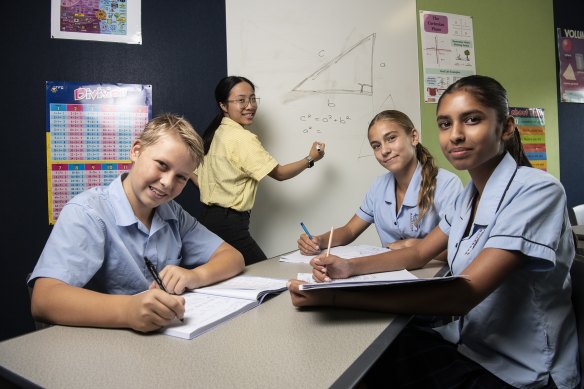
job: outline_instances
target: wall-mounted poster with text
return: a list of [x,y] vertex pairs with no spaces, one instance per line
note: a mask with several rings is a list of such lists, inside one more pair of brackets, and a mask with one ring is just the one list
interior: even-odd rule
[[524,152],[534,168],[538,168],[547,172],[547,158],[545,138],[545,129],[544,108],[509,107],[510,113],[515,119],[517,128],[518,128]]
[[143,129],[152,116],[152,85],[128,84],[90,84],[55,81],[46,81],[46,139],[49,224],[54,224],[63,206],[76,194],[95,186],[108,184],[120,174],[130,168],[129,151],[133,140]]
[[562,102],[584,103],[584,31],[580,31],[566,28],[557,28],[557,38],[559,61],[559,66],[560,98]]
[[141,0],[51,0],[51,38],[86,40],[138,44],[142,44],[141,21]]
[[448,86],[463,77],[476,74],[475,53],[472,18],[467,16],[429,11],[420,11],[420,30],[422,49],[422,58],[424,74],[424,101],[428,103],[436,103],[442,94]]

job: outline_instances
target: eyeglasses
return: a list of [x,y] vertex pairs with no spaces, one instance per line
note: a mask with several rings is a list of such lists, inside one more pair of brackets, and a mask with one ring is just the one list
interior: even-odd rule
[[257,107],[260,101],[259,97],[252,96],[248,98],[242,98],[231,100],[227,100],[227,102],[233,103],[237,104],[239,108],[244,108],[248,106],[249,105]]

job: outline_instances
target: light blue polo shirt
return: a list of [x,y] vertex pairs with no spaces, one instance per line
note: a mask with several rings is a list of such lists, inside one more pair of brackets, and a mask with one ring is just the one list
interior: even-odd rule
[[396,213],[396,184],[394,175],[390,172],[376,178],[366,194],[360,208],[356,211],[356,215],[367,223],[374,223],[382,245],[398,240],[425,237],[432,229],[438,225],[443,214],[463,188],[461,181],[455,174],[443,169],[439,169],[436,180],[436,187],[434,197],[434,206],[425,215],[420,224],[416,223],[419,214],[418,201],[418,195],[422,181],[422,168],[419,162],[410,182],[400,210]]
[[459,351],[511,385],[521,388],[536,388],[546,384],[550,373],[558,388],[574,388],[579,381],[577,338],[571,300],[571,281],[569,272],[575,252],[566,206],[566,197],[562,185],[550,175],[537,169],[518,166],[510,155],[506,154],[488,181],[481,197],[470,236],[465,237],[464,233],[471,217],[472,201],[477,191],[471,181],[439,225],[448,236],[448,261],[453,274],[460,274],[485,247],[520,251],[528,258],[525,266],[513,274],[489,296],[459,320],[440,330],[446,338],[459,344]]
[[32,274],[30,284],[38,277],[48,277],[58,279],[68,284],[110,294],[135,294],[147,289],[153,280],[144,263],[144,255],[161,271],[166,265],[177,265],[190,268],[206,263],[223,241],[217,236],[208,230],[173,200],[156,207],[150,231],[136,218],[122,186],[121,175],[109,185],[91,188],[70,200],[63,208]]

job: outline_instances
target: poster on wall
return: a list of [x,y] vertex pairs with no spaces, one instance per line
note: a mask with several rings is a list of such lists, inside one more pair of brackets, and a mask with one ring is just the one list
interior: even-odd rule
[[141,0],[51,0],[51,38],[85,40],[138,44],[142,44],[141,21]]
[[547,171],[547,159],[545,139],[545,131],[544,108],[509,107],[510,113],[515,119],[522,143],[524,152],[534,168],[536,168]]
[[152,114],[152,86],[136,84],[94,84],[54,81],[46,81],[46,138],[49,223],[54,225],[62,208],[72,197],[85,190],[98,185],[107,185],[120,174],[130,169],[129,150],[133,140],[151,118]]
[[450,84],[465,76],[476,74],[475,57],[472,17],[453,14],[428,11],[420,11],[420,25],[424,79],[424,101],[428,103],[436,103],[441,95]]
[[584,103],[584,31],[562,28],[557,28],[557,37],[559,64],[560,97],[562,102]]

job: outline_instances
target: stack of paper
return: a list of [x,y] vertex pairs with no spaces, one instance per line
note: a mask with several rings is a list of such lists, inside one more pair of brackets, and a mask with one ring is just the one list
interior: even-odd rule
[[[368,245],[348,245],[346,246],[337,246],[331,248],[330,253],[339,257],[347,259],[359,257],[368,256],[390,251],[388,248]],[[279,260],[280,262],[303,263],[309,263],[311,259],[315,257],[314,255],[305,256],[300,253],[300,249],[289,254],[282,255]]]
[[297,279],[308,282],[299,286],[299,290],[309,290],[335,288],[343,288],[391,285],[425,282],[441,282],[450,281],[464,276],[454,276],[430,278],[419,278],[406,270],[393,271],[377,273],[355,276],[344,279],[337,279],[327,282],[316,282],[312,277],[312,273],[298,273]]

